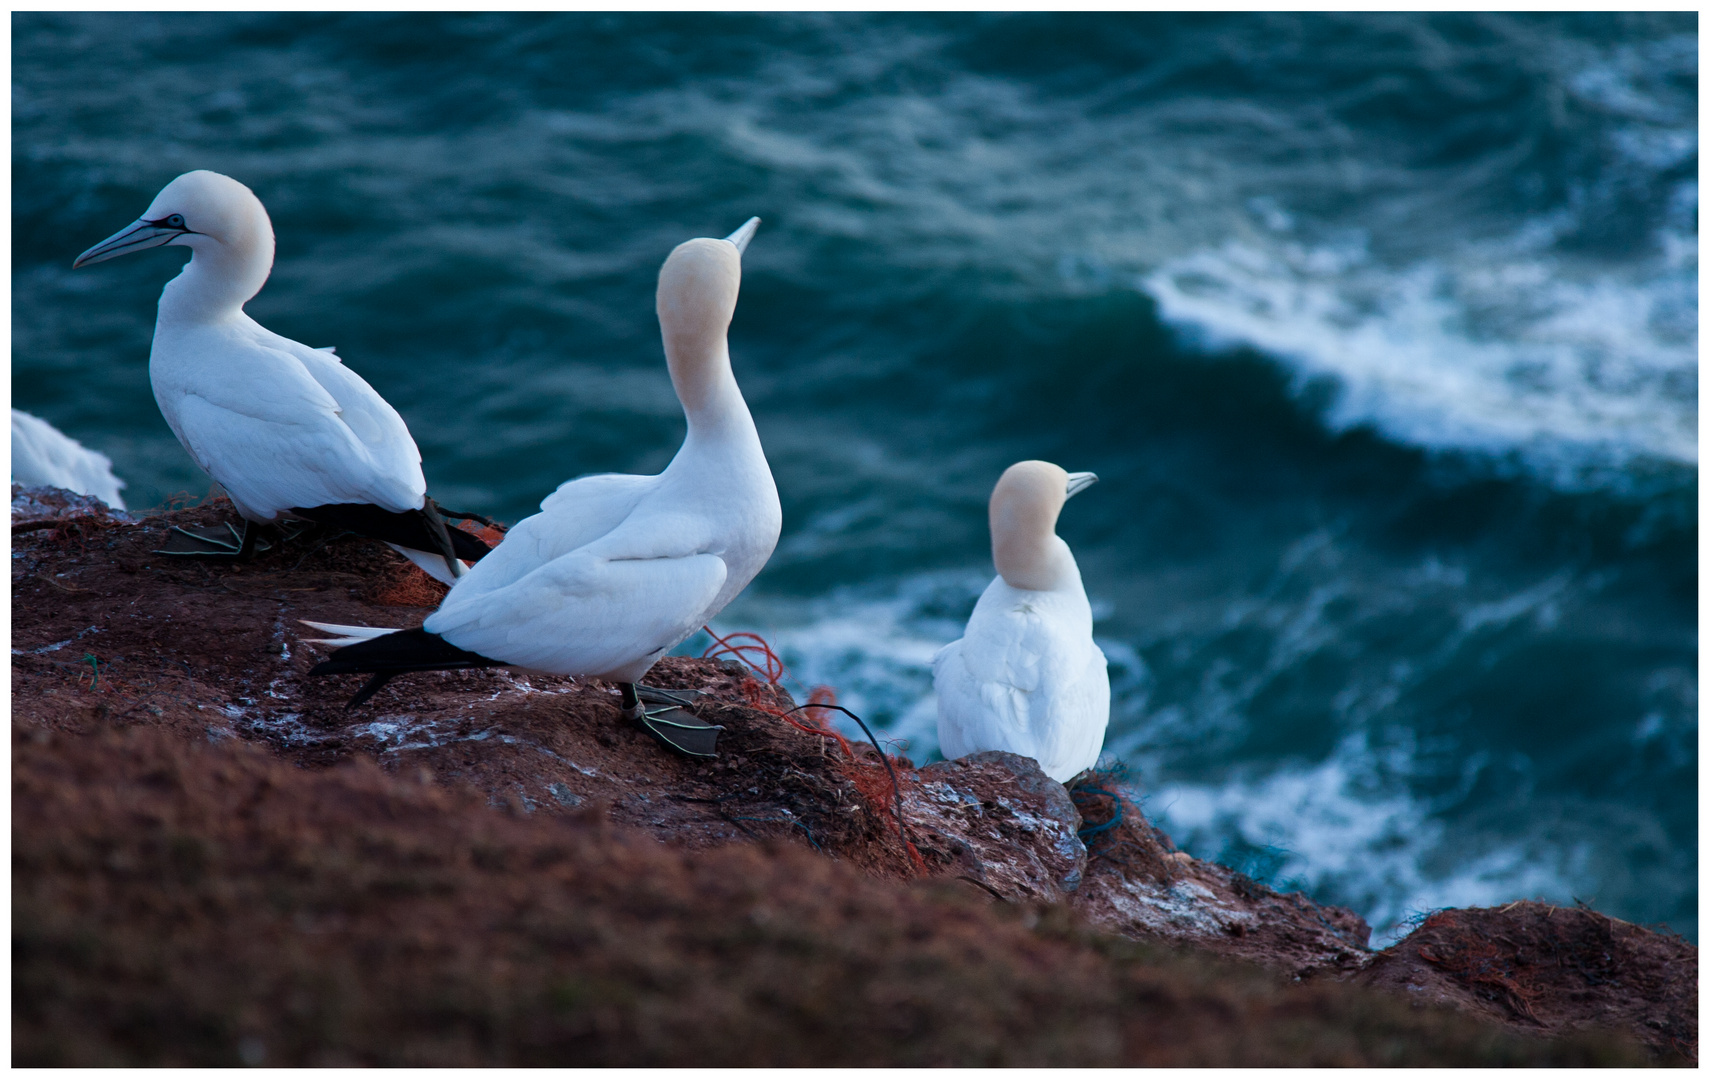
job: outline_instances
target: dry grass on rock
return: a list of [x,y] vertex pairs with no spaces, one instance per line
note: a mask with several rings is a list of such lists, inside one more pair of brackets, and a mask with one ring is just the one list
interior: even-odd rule
[[649,1065],[1610,1064],[1640,1060],[1620,1043],[1527,1041],[1465,1018],[1340,985],[1288,987],[1266,974],[1089,935],[1066,910],[992,905],[934,884],[907,886],[873,878],[794,846],[744,845],[692,853],[608,823],[598,808],[558,820],[502,812],[470,790],[389,776],[365,760],[308,772],[242,743],[191,744],[149,728],[78,736],[18,728],[14,742],[14,1062],[23,1065]]

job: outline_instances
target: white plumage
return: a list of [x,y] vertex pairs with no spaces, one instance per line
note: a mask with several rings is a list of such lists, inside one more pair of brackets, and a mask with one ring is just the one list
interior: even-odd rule
[[329,351],[312,349],[266,330],[242,314],[222,325],[158,324],[150,363],[151,383],[166,420],[194,460],[225,488],[239,512],[252,521],[272,522],[289,508],[351,503],[372,504],[391,511],[420,509],[426,492],[419,453],[401,417],[363,380],[350,371]]
[[[633,684],[665,653],[711,619],[753,579],[771,555],[781,528],[781,504],[754,423],[731,371],[726,334],[739,292],[741,253],[759,220],[753,219],[727,240],[695,239],[676,247],[661,269],[656,300],[670,373],[688,420],[688,433],[680,450],[663,473],[653,476],[606,474],[570,480],[541,502],[541,512],[515,525],[498,546],[460,579],[422,629],[461,649],[522,668]],[[310,624],[342,636],[331,644],[347,645],[379,636],[370,629]]]
[[[79,256],[77,267],[162,244],[190,247],[192,259],[162,290],[149,364],[151,384],[163,417],[195,462],[223,487],[244,519],[272,523],[288,510],[336,504],[369,504],[394,513],[422,509],[427,492],[418,450],[401,416],[328,348],[314,349],[265,329],[242,310],[268,279],[274,255],[274,234],[263,204],[244,184],[220,174],[199,170],[181,175],[164,188],[138,222]],[[446,567],[424,552],[417,562],[444,579]]]
[[42,419],[12,408],[11,477],[14,482],[28,486],[51,486],[98,498],[115,510],[126,509],[119,490],[127,485],[113,474],[111,461],[106,455],[83,446]]
[[940,748],[947,759],[987,750],[1007,751],[1036,759],[1046,774],[1063,783],[1096,764],[1108,721],[1109,687],[1105,656],[1092,639],[1092,613],[1073,554],[1053,530],[1064,501],[1097,479],[1089,473],[1069,474],[1049,463],[1032,461],[1011,466],[994,489],[990,509],[994,556],[1000,572],[983,593],[960,639],[945,646],[933,657]]

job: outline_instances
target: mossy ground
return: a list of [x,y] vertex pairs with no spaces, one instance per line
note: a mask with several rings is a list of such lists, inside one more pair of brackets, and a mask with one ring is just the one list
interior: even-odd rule
[[991,904],[942,885],[885,882],[795,846],[746,844],[690,853],[610,824],[597,809],[566,821],[496,810],[470,790],[390,776],[366,760],[306,771],[241,742],[196,745],[147,728],[72,736],[19,728],[14,731],[14,1063],[22,1065],[1230,1065],[1630,1064],[1645,1060],[1638,1048],[1609,1039],[1529,1040],[1455,1013],[1340,984],[1288,985],[1266,972],[1094,935],[1066,911]]
[[[1657,1057],[1621,1035],[1517,1033],[1512,1017],[1467,1015],[1464,986],[1445,974],[1437,1005],[1347,981],[1331,966],[1304,982],[1290,980],[1308,929],[1326,912],[1303,898],[1229,894],[1226,871],[1182,857],[1136,811],[1099,841],[1075,908],[1005,903],[950,876],[923,880],[898,849],[883,772],[754,707],[754,686],[710,661],[675,662],[661,673],[707,691],[729,751],[710,767],[673,757],[616,720],[616,701],[603,687],[484,671],[398,679],[359,717],[342,707],[352,687],[310,678],[295,619],[414,626],[436,594],[398,557],[371,542],[316,536],[245,565],[168,564],[154,554],[170,521],[213,523],[226,513],[218,503],[126,525],[95,516],[13,537],[13,1043],[15,1065],[1544,1065],[1639,1064]],[[1166,882],[1190,874],[1257,929],[1212,955],[1094,932],[1081,911],[1094,893],[1133,877]],[[1637,1011],[1624,1027],[1653,1047],[1695,1049],[1696,951],[1621,932],[1633,960],[1664,964],[1626,979],[1681,1014],[1659,1045]],[[1112,813],[1111,799],[1083,808],[1093,823]],[[1345,950],[1354,969],[1371,957],[1355,944]]]

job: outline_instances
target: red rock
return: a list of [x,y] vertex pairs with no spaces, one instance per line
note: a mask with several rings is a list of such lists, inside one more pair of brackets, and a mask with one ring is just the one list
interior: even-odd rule
[[[1512,1027],[1550,1033],[1602,1026],[1629,1032],[1662,1055],[1696,1056],[1696,950],[1689,944],[1587,913],[1555,911],[1541,923],[1530,906],[1503,910],[1502,933],[1520,943],[1496,968],[1520,990],[1472,973],[1490,958],[1468,952],[1449,929],[1482,926],[1485,913],[1445,913],[1381,955],[1366,950],[1367,926],[1353,913],[1273,890],[1179,851],[1128,802],[1120,823],[1078,839],[1083,813],[1096,825],[1112,819],[1114,799],[1095,783],[1069,792],[1015,755],[984,754],[916,769],[894,760],[914,855],[899,837],[891,778],[874,752],[785,719],[791,697],[732,662],[667,658],[648,682],[696,694],[693,709],[726,728],[716,762],[675,757],[619,718],[615,689],[593,682],[494,670],[403,675],[357,711],[343,707],[361,678],[308,678],[319,654],[298,619],[406,628],[432,610],[395,601],[438,597],[431,580],[378,542],[311,534],[241,565],[178,561],[156,554],[170,525],[227,520],[230,505],[215,503],[136,520],[39,491],[23,500],[24,522],[54,521],[13,535],[13,712],[16,732],[68,740],[66,755],[116,753],[103,740],[134,727],[179,746],[259,747],[270,760],[319,774],[331,765],[356,763],[393,783],[478,793],[474,802],[544,829],[610,829],[684,853],[744,852],[834,862],[877,882],[937,880],[975,903],[1080,927],[1262,965],[1315,987],[1343,979],[1439,1001]],[[1186,1064],[1297,1059],[1207,1055],[1205,1042],[1166,1052],[1154,1028],[1128,1052],[1095,1060]],[[1539,959],[1563,941],[1606,941],[1607,958],[1548,964]],[[355,798],[316,828],[364,830],[374,802]],[[88,896],[123,899],[122,883],[91,863]],[[432,811],[442,823],[470,813],[460,796]],[[93,791],[66,800],[61,814],[104,805]],[[1378,1062],[1369,1049],[1316,1062]],[[190,755],[196,769],[227,769],[215,759]],[[124,830],[124,815],[103,819],[102,829]]]

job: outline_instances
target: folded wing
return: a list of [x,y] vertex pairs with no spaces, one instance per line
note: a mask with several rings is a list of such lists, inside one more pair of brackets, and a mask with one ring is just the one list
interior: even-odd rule
[[[718,556],[704,553],[643,559],[607,559],[581,549],[551,561],[507,585],[460,599],[461,584],[422,626],[457,647],[518,666],[562,674],[605,676],[647,657],[656,658],[692,634],[726,579],[726,565]],[[510,538],[477,567],[478,571],[510,544]]]

